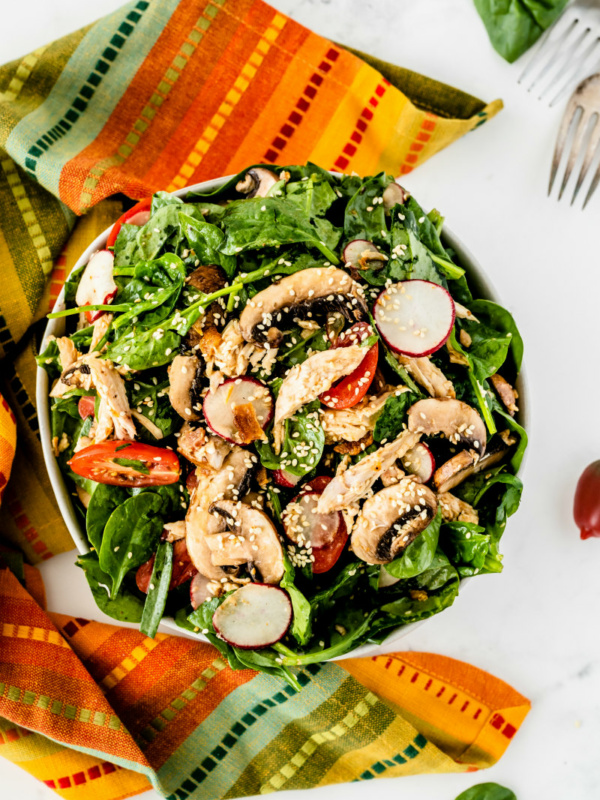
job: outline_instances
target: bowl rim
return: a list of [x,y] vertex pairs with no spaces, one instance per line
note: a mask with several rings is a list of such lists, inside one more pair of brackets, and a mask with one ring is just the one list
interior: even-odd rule
[[[53,451],[52,444],[49,395],[50,383],[48,374],[44,368],[38,365],[36,379],[36,400],[41,442],[45,464],[58,506],[67,528],[80,555],[90,551],[89,543],[74,509],[70,493]],[[475,257],[462,241],[444,222],[441,237],[456,253],[468,276],[470,287],[476,287],[475,295],[479,298],[488,299],[501,304],[501,300],[492,282]],[[409,634],[427,622],[429,618],[410,623],[390,632],[383,643],[363,645],[343,655],[338,660],[372,655]],[[529,392],[523,364],[516,383],[520,404],[518,415],[520,423],[527,431],[529,427],[528,402]],[[221,187],[234,176],[230,175],[196,183],[169,193],[181,198],[191,192],[207,193]],[[95,252],[104,248],[114,223],[95,238],[79,257],[72,270],[74,270],[87,263]],[[40,346],[40,353],[46,348],[50,335],[59,336],[64,332],[66,318],[48,319]],[[200,633],[194,633],[178,626],[172,617],[163,617],[160,623],[180,634],[184,633],[204,641],[209,641]],[[65,289],[64,284],[52,309],[58,311],[65,307],[64,297]],[[460,583],[461,591],[473,578],[463,578]],[[516,474],[521,474],[528,452]],[[334,176],[343,176],[340,172],[330,171]]]

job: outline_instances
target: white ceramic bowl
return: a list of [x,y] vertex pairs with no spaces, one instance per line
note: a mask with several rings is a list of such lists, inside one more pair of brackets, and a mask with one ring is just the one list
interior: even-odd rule
[[[81,527],[72,502],[71,495],[54,455],[51,442],[52,438],[49,409],[49,396],[50,386],[47,372],[43,368],[37,367],[36,395],[41,441],[46,465],[57,502],[68,529],[80,554],[90,552],[89,544],[85,532]],[[497,293],[477,261],[457,236],[444,225],[442,239],[457,254],[460,264],[465,268],[473,294],[477,297],[501,303]],[[211,192],[226,183],[232,176],[228,176],[191,185],[172,193],[181,198],[189,192]],[[74,268],[87,263],[94,252],[104,249],[112,226],[98,236],[81,255]],[[527,412],[527,395],[523,369],[517,383],[520,401],[519,421],[526,429],[528,425]],[[41,346],[43,351],[50,335],[59,336],[64,335],[66,318],[49,319]],[[386,645],[398,640],[428,620],[408,624],[391,633],[386,640]],[[379,649],[380,645],[365,645],[347,654],[341,658],[371,655]],[[182,632],[173,619],[165,617],[162,623],[180,633]],[[64,287],[57,299],[54,311],[64,309]],[[462,589],[470,579],[465,579],[460,583]],[[202,635],[198,633],[198,638],[205,639]]]

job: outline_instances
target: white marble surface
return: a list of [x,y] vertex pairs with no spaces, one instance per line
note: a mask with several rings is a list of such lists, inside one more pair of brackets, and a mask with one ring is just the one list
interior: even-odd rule
[[[470,0],[272,0],[278,8],[321,33],[458,86],[488,100],[502,96],[507,107],[496,119],[434,158],[406,181],[425,207],[437,206],[487,269],[502,298],[515,313],[525,340],[532,415],[531,446],[525,474],[526,489],[519,515],[511,520],[504,542],[505,571],[473,581],[454,606],[402,641],[406,649],[435,651],[471,662],[496,674],[530,697],[534,708],[500,764],[480,775],[426,776],[378,781],[376,791],[383,800],[452,800],[461,791],[478,781],[496,781],[512,788],[520,800],[591,800],[600,796],[600,637],[598,633],[600,540],[580,541],[571,518],[572,495],[579,472],[600,453],[600,429],[597,398],[600,387],[597,368],[599,272],[598,267],[598,220],[600,193],[585,213],[546,197],[547,176],[561,109],[547,110],[515,84],[520,67],[506,65],[492,50]],[[30,0],[5,4],[0,35],[0,61],[10,60],[119,6],[119,0],[96,0],[93,6],[73,0]],[[98,616],[81,572],[72,567],[73,554],[64,554],[42,567],[52,610]],[[0,758],[0,796],[44,800],[51,791]],[[309,799],[360,800],[375,787],[353,784],[313,791]],[[159,797],[151,791],[144,798]]]

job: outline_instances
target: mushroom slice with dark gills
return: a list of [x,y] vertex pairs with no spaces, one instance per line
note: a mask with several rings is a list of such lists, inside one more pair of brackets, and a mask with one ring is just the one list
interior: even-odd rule
[[480,458],[484,453],[486,448],[486,430],[485,425],[478,412],[466,403],[453,398],[429,398],[417,402],[411,406],[408,412],[408,429],[422,434],[426,436],[438,434],[443,434],[453,445],[462,445],[475,450]]
[[238,571],[236,567],[225,569],[213,562],[207,540],[208,536],[225,531],[226,524],[224,519],[210,513],[209,509],[213,502],[224,499],[237,501],[248,492],[252,478],[257,466],[257,458],[242,448],[235,446],[218,472],[211,474],[202,474],[198,476],[198,483],[192,495],[186,517],[186,542],[189,555],[194,565],[199,572],[209,579],[224,582],[234,579]]
[[363,348],[356,344],[346,347],[327,350],[314,353],[302,363],[291,368],[281,385],[275,407],[275,415],[273,432],[275,453],[279,453],[283,439],[284,421],[289,418],[304,405],[316,399],[339,379],[352,373],[360,364],[368,352],[368,348]]
[[396,439],[363,458],[357,463],[335,477],[326,487],[319,499],[317,509],[318,513],[327,514],[350,507],[366,494],[377,479],[409,450],[417,444],[420,438],[420,433],[409,431],[403,431]]
[[351,546],[354,553],[361,559],[370,564],[386,564],[399,557],[404,551],[432,521],[437,512],[437,502],[435,494],[427,487],[418,483],[411,478],[405,478],[396,484],[385,488],[366,500],[357,519],[351,538]]
[[202,417],[200,412],[202,399],[201,394],[202,389],[201,380],[201,363],[197,356],[193,355],[189,356],[177,355],[173,360],[168,369],[169,385],[169,398],[172,408],[185,420],[198,420]]
[[258,197],[266,197],[269,191],[279,180],[278,176],[273,172],[264,168],[257,167],[249,169],[243,178],[236,185],[236,191],[247,196],[245,198]]
[[477,474],[499,462],[506,456],[511,446],[517,442],[516,437],[506,430],[493,437],[488,444],[485,454],[480,458],[476,451],[468,450],[461,451],[440,466],[435,472],[433,478],[433,483],[437,491],[441,493],[446,493],[472,475]]
[[249,573],[255,581],[271,584],[279,584],[284,574],[283,550],[275,527],[265,512],[239,501],[221,500],[210,505],[210,512],[214,515],[218,515],[225,523],[228,533],[217,533],[206,538],[213,562],[216,566],[239,566],[246,565]]
[[63,396],[66,392],[76,388],[80,388],[88,391],[92,389],[93,385],[93,381],[91,371],[87,360],[88,356],[84,356],[71,363],[62,373],[50,392],[50,396],[54,398]]
[[328,315],[334,312],[341,312],[348,321],[352,322],[366,318],[367,311],[362,288],[345,271],[332,267],[317,267],[302,270],[286,277],[254,296],[247,304],[240,316],[241,333],[246,341],[262,343],[266,342],[275,348],[279,345],[282,335],[281,331],[290,327],[295,317],[302,319]]

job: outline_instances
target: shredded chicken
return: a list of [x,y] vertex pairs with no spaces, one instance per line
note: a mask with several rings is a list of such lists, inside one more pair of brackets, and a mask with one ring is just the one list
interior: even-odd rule
[[211,475],[220,469],[234,446],[218,436],[209,435],[204,428],[194,427],[188,423],[184,423],[179,433],[177,449],[179,453],[201,470],[202,474]]
[[235,319],[228,323],[220,336],[220,343],[209,352],[202,351],[207,364],[207,375],[210,375],[215,367],[229,377],[237,377],[245,374],[253,354],[257,348],[252,344],[246,343],[241,333],[239,320]]
[[186,535],[186,527],[184,519],[175,522],[165,523],[163,527],[163,536],[164,540],[172,543],[181,539],[184,539]]
[[374,430],[377,419],[389,397],[410,390],[406,387],[401,387],[389,389],[376,396],[367,396],[354,407],[347,409],[322,409],[320,418],[325,434],[327,444],[338,442],[357,442],[363,439],[366,435]]
[[461,304],[455,301],[455,309],[456,317],[463,319],[467,319],[476,322],[480,321],[474,316],[470,310]]
[[[94,329],[93,331],[92,340],[90,345],[89,352],[92,353],[96,351],[96,345],[99,343],[106,333],[113,319],[113,314],[105,313],[97,319],[93,324]],[[101,349],[104,350],[106,345]]]
[[451,382],[447,379],[443,373],[428,357],[412,358],[396,353],[394,355],[400,364],[405,367],[407,371],[414,379],[418,383],[433,397],[446,397],[455,398],[456,396],[454,388]]
[[469,504],[455,496],[449,492],[444,492],[437,495],[438,502],[442,511],[443,521],[448,522],[457,520],[460,521],[478,524],[479,520],[478,512]]
[[274,427],[273,431],[275,453],[280,451],[283,438],[283,423],[304,405],[315,399],[329,388],[338,380],[354,371],[364,359],[366,351],[358,345],[351,345],[347,347],[314,353],[301,364],[293,366],[282,383],[276,403]]
[[363,458],[340,475],[336,476],[326,487],[319,500],[317,508],[318,512],[324,514],[343,509],[365,496],[375,481],[390,467],[410,449],[415,446],[421,437],[420,433],[405,430],[396,439]]
[[469,366],[469,361],[465,355],[454,348],[449,339],[446,343],[446,347],[448,352],[449,359],[451,363],[456,364],[463,366]]
[[123,380],[110,361],[106,359],[89,358],[87,362],[91,371],[94,385],[101,399],[101,404],[105,402],[107,411],[110,416],[114,428],[115,438],[134,440],[136,436],[136,429],[133,422]]
[[399,483],[405,476],[405,472],[395,464],[393,464],[381,473],[381,480],[384,486],[387,487]]
[[267,440],[266,435],[258,420],[255,409],[252,403],[246,403],[237,405],[232,407],[233,420],[239,435],[239,442],[246,445],[258,440]]
[[500,374],[496,373],[490,377],[492,383],[502,402],[505,406],[512,417],[518,411],[518,407],[515,402],[518,398],[518,393],[510,383],[503,378]]
[[70,338],[63,336],[64,337],[59,337],[55,340],[59,350],[59,355],[63,372],[69,369],[78,359],[80,355],[74,344]]

